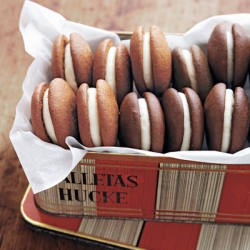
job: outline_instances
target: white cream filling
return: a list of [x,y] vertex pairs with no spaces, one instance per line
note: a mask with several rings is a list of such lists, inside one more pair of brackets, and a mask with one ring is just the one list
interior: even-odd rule
[[233,36],[232,32],[227,31],[226,33],[227,39],[227,84],[229,88],[232,88],[233,77],[234,59],[234,45]]
[[150,124],[148,109],[146,101],[144,98],[139,98],[141,99],[138,99],[140,114],[141,133],[141,149],[144,150],[150,150],[151,144]]
[[195,70],[194,66],[191,52],[187,50],[182,50],[183,56],[186,64],[188,75],[190,80],[191,86],[192,89],[197,92],[198,91],[197,88],[197,83]]
[[49,108],[48,98],[49,88],[45,91],[43,98],[43,119],[45,126],[46,131],[48,135],[52,141],[54,143],[58,145],[58,141],[56,137],[50,113]]
[[100,129],[99,119],[97,101],[97,97],[96,88],[89,88],[88,91],[88,109],[90,125],[90,133],[94,146],[102,146],[102,141]]
[[184,93],[180,92],[178,92],[179,95],[182,101],[184,112],[184,130],[183,139],[180,151],[185,150],[189,150],[190,148],[191,135],[192,131],[191,126],[190,115],[188,103],[186,97]]
[[74,71],[73,63],[71,54],[70,49],[70,44],[68,43],[65,48],[65,52],[64,67],[65,77],[66,81],[71,87],[75,93],[77,93],[78,87],[76,80],[76,79]]
[[117,98],[116,78],[115,68],[115,64],[116,50],[117,50],[116,47],[111,47],[108,52],[106,66],[106,70],[105,79],[113,91],[113,92]]
[[234,106],[234,94],[232,90],[230,89],[226,89],[225,102],[224,118],[223,127],[223,131],[222,142],[221,151],[223,152],[227,152],[229,148],[230,144],[231,136],[231,129],[232,117]]
[[146,89],[153,91],[154,87],[153,89],[153,79],[152,66],[150,48],[150,37],[149,33],[145,33],[143,36],[143,75],[146,87],[148,88]]

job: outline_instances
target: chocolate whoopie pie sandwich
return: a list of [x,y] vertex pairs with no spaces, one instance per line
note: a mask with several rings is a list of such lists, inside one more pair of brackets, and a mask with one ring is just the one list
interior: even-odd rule
[[164,139],[165,130],[164,117],[162,109],[158,99],[155,95],[150,92],[146,92],[141,96],[143,97],[138,99],[136,93],[132,92],[126,95],[120,107],[119,126],[119,139],[121,146],[122,146],[162,153],[163,149]]
[[173,72],[173,86],[177,91],[181,91],[181,89],[185,87],[189,87],[193,89],[199,96],[202,102],[204,102],[209,92],[213,86],[213,82],[208,64],[207,59],[205,55],[201,49],[196,45],[191,45],[190,50],[184,50],[177,46],[172,52]]
[[244,89],[240,87],[236,87],[234,91],[230,89],[226,89],[226,85],[223,83],[217,83],[212,89],[208,95],[204,105],[207,145],[209,150],[215,150],[223,152],[234,153],[242,149],[247,138],[249,127],[249,116],[250,112],[249,105],[249,101]]
[[246,34],[244,30],[240,25],[236,23],[231,25],[224,23],[219,23],[214,29],[211,35],[207,45],[207,51],[208,61],[214,81],[214,83],[220,83],[218,82],[226,83],[227,88],[235,89],[238,85],[239,86],[243,87],[245,83],[248,71],[249,59],[249,39]]
[[117,138],[118,130],[118,117],[119,113],[118,106],[115,96],[111,88],[105,80],[98,80],[96,84],[96,88],[90,87],[85,83],[80,86],[77,95],[77,101],[78,123],[80,135],[81,140],[84,146],[90,147],[105,146],[115,146]]
[[115,95],[118,103],[120,105],[124,97],[130,92],[132,92],[133,83],[133,79],[131,65],[131,61],[129,53],[127,47],[122,43],[118,43],[115,47],[112,39],[106,39],[100,43],[95,53],[93,64],[93,86],[97,86],[96,85],[97,80],[102,79],[106,81],[109,84]]
[[172,88],[167,89],[164,93],[161,101],[164,113],[165,119],[165,126],[166,130],[165,137],[164,151],[168,152],[186,150],[199,150],[202,148],[204,133],[204,118],[203,107],[200,99],[197,93],[192,89],[187,87],[178,92],[176,89]]
[[132,66],[132,70],[135,83],[137,90],[141,96],[145,91],[154,93],[157,97],[161,97],[164,91],[169,87],[171,79],[172,71],[172,65],[171,52],[164,34],[160,28],[154,25],[150,27],[150,32],[145,32],[142,26],[137,27],[134,31],[131,37],[130,44],[130,51]]
[[93,55],[91,50],[88,44],[84,39],[84,38],[77,33],[72,33],[69,40],[65,35],[61,34],[54,40],[52,49],[51,60],[51,64],[52,78],[61,78],[65,80],[72,88],[76,94],[79,86],[83,83],[88,83],[91,87],[92,83],[92,73]]
[[37,85],[34,90],[32,97],[31,104],[31,120],[35,135],[45,142],[50,142],[58,145],[66,149],[68,148],[67,144],[65,143],[65,139],[68,135],[78,139],[77,111],[76,110],[76,96],[73,91],[67,83],[67,82],[60,78],[56,78],[49,83],[43,82]]

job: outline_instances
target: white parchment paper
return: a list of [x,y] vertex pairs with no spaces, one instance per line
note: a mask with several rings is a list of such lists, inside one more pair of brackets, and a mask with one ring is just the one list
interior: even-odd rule
[[[78,32],[89,44],[94,54],[97,47],[102,40],[106,38],[110,38],[116,43],[120,41],[119,37],[114,33],[75,23],[68,21],[60,15],[35,3],[26,0],[21,13],[19,27],[22,34],[26,52],[33,56],[34,60],[28,69],[26,77],[23,83],[23,95],[16,109],[16,115],[14,123],[10,133],[10,138],[12,142],[33,191],[35,193],[45,190],[61,182],[70,172],[88,151],[125,153],[134,154],[144,154],[153,156],[160,155],[166,157],[170,156],[176,158],[196,161],[227,164],[250,164],[250,149],[247,142],[245,149],[235,154],[230,154],[204,150],[200,151],[176,152],[163,155],[146,151],[115,147],[106,147],[86,148],[70,136],[65,139],[70,149],[66,150],[56,145],[44,142],[39,139],[33,134],[33,130],[30,121],[30,103],[32,94],[36,85],[43,81],[51,82],[50,61],[52,44],[57,35],[62,33],[68,36],[73,32]],[[187,49],[193,44],[198,44],[206,53],[206,44],[215,25],[223,21],[230,23],[238,22],[242,25],[250,38],[250,14],[237,14],[233,15],[219,16],[212,17],[196,25],[182,36],[174,35],[166,35],[171,50],[176,46],[180,46]],[[124,41],[129,49],[129,40]],[[247,81],[247,89],[250,83]]]

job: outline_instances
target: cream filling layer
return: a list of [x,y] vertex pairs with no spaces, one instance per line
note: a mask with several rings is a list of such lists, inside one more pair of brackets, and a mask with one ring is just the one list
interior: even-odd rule
[[185,63],[187,68],[188,75],[190,80],[191,86],[192,89],[197,92],[198,91],[197,87],[197,83],[195,70],[194,66],[191,52],[187,50],[182,50],[184,61],[185,59]]
[[45,126],[46,131],[53,143],[57,144],[58,146],[58,141],[56,136],[55,133],[51,117],[49,109],[48,97],[49,89],[49,87],[45,92],[43,96],[43,119]]
[[73,63],[71,54],[70,49],[70,44],[68,43],[65,48],[65,53],[64,66],[65,78],[66,82],[70,85],[74,92],[77,93],[78,87],[76,80],[75,74],[74,71]]
[[111,88],[116,97],[117,97],[116,77],[115,68],[115,63],[116,51],[117,51],[116,47],[111,47],[108,52],[106,66],[106,70],[105,79]]
[[140,98],[138,99],[140,114],[141,133],[141,149],[144,150],[150,150],[151,144],[150,123],[149,116],[149,114],[147,104],[145,99],[144,98]]
[[227,31],[226,33],[227,39],[227,83],[229,88],[232,88],[233,77],[234,59],[234,45],[233,36],[232,32]]
[[96,88],[88,88],[88,110],[90,125],[90,133],[94,146],[102,146],[102,141],[100,127],[98,111],[97,98]]
[[224,118],[223,127],[223,131],[222,142],[221,151],[223,152],[227,152],[229,148],[231,139],[231,133],[232,117],[234,106],[234,94],[232,90],[230,89],[226,89],[225,102]]
[[190,113],[188,103],[185,94],[181,92],[178,92],[179,95],[182,101],[184,112],[184,130],[183,139],[180,151],[187,150],[191,149],[190,148],[191,134],[192,133],[190,117]]
[[153,91],[154,89],[153,81],[152,64],[150,48],[150,35],[148,32],[143,35],[143,76],[145,83],[147,89]]

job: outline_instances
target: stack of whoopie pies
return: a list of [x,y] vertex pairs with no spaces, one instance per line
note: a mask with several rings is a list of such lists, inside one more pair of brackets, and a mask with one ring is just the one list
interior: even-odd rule
[[31,107],[31,119],[35,135],[44,141],[54,143],[68,149],[64,139],[68,136],[73,136],[85,146],[89,147],[104,146],[122,146],[163,153],[184,150],[201,150],[205,133],[208,150],[234,153],[244,148],[249,129],[250,115],[249,101],[244,88],[248,73],[250,57],[250,41],[242,27],[238,24],[221,23],[215,27],[206,46],[207,50],[203,51],[198,45],[192,45],[189,50],[177,47],[170,51],[167,40],[159,27],[151,26],[150,31],[146,33],[142,26],[137,27],[132,34],[130,42],[130,51],[122,42],[116,45],[109,39],[103,40],[99,45],[94,55],[86,41],[78,33],[72,33],[69,39],[63,35],[58,35],[53,44],[51,62],[52,76],[53,80],[49,83],[44,82],[37,85],[32,96]]

